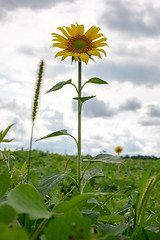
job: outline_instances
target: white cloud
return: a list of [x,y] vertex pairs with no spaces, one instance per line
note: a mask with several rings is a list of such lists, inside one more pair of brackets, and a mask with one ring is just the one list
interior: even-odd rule
[[[109,48],[106,49],[108,56],[102,60],[96,59],[97,63],[90,62],[87,66],[83,65],[83,82],[89,78],[97,76],[109,82],[105,87],[98,85],[86,84],[85,89],[89,95],[94,95],[98,97],[85,103],[82,114],[82,152],[94,155],[103,150],[114,154],[114,148],[118,145],[122,145],[124,149],[123,154],[132,154],[159,155],[159,149],[159,96],[160,72],[159,68],[160,54],[159,39],[159,1],[152,2],[148,0],[124,1],[87,0],[84,5],[84,0],[66,1],[36,1],[30,2],[18,0],[13,7],[11,1],[0,1],[1,10],[0,17],[1,36],[0,83],[1,100],[0,104],[1,124],[0,128],[4,129],[13,122],[18,122],[10,131],[10,136],[16,139],[7,146],[12,147],[20,147],[24,146],[28,149],[31,124],[30,116],[32,109],[33,96],[38,66],[41,59],[45,61],[43,86],[41,96],[39,110],[34,133],[34,140],[54,131],[65,128],[77,138],[77,119],[76,108],[72,108],[73,102],[72,98],[76,96],[75,89],[71,86],[66,86],[59,91],[47,94],[43,94],[59,81],[71,79],[77,85],[77,64],[70,64],[69,58],[62,62],[58,59],[53,60],[57,49],[50,49],[51,41],[51,32],[58,32],[57,27],[67,25],[76,22],[84,24],[86,29],[92,25],[100,26],[103,34],[108,38]],[[66,153],[76,153],[76,148],[71,138],[63,137],[34,143],[34,147],[55,152]]]

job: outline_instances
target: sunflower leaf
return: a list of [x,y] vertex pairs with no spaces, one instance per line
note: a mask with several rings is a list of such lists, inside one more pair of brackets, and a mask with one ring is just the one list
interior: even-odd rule
[[71,172],[70,168],[69,170],[67,170],[64,174],[55,172],[50,172],[45,175],[40,179],[38,187],[38,191],[40,194],[42,198],[46,196],[45,195],[50,193],[59,183],[61,181]]
[[89,96],[87,97],[76,97],[72,98],[75,100],[79,100],[83,103],[88,100],[97,96]]
[[95,177],[105,177],[104,173],[103,173],[102,169],[88,169],[84,174],[82,184],[82,192],[87,182],[91,180],[90,179],[94,178]]
[[88,162],[92,163],[97,162],[101,162],[109,164],[112,163],[112,164],[117,163],[123,163],[122,159],[118,156],[114,156],[109,154],[101,154],[97,155],[94,159],[83,159],[84,162]]
[[45,93],[48,93],[54,91],[56,91],[62,88],[64,85],[71,84],[72,80],[70,79],[66,81],[62,81],[53,86],[50,90]]
[[94,77],[85,82],[88,83],[101,84],[108,84],[106,81],[101,79],[97,77]]
[[43,201],[43,200],[38,192],[34,186],[27,184],[23,184],[16,186],[8,195],[8,204],[13,207],[16,211],[18,213],[22,213],[29,214],[30,218],[35,219],[45,218],[49,218],[52,214],[49,210],[48,208]]
[[60,130],[47,135],[41,138],[36,140],[37,141],[49,138],[63,135],[69,135],[66,129],[62,129],[64,130]]

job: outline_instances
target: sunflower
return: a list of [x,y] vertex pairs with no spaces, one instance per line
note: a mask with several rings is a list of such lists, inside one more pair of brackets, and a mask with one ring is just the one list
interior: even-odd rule
[[119,154],[123,151],[123,148],[119,146],[118,145],[115,149],[115,151],[118,155]]
[[78,61],[78,62],[82,61],[86,63],[87,64],[90,57],[92,60],[92,56],[97,56],[100,58],[102,58],[100,53],[102,53],[106,56],[107,55],[105,51],[100,47],[107,46],[108,46],[106,42],[108,38],[105,38],[103,34],[99,33],[100,29],[101,28],[93,26],[86,31],[86,33],[84,33],[84,25],[80,25],[77,23],[75,24],[71,24],[71,27],[58,27],[57,29],[61,31],[62,34],[63,32],[63,36],[59,34],[55,33],[50,34],[53,36],[52,42],[53,41],[56,43],[53,43],[51,47],[57,47],[61,49],[63,49],[56,54],[55,58],[58,57],[62,56],[61,60],[63,60],[67,57],[72,57],[72,60]]

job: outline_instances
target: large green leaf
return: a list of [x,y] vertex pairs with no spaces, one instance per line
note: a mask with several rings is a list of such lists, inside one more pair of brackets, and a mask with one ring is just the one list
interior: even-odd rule
[[50,193],[59,183],[61,181],[69,174],[71,170],[69,170],[71,169],[67,170],[64,174],[55,172],[52,172],[48,173],[41,178],[38,186],[38,191],[43,198],[45,195]]
[[0,207],[0,222],[6,223],[7,224],[11,223],[15,216],[16,216],[16,212],[10,205],[6,204],[2,204]]
[[68,215],[64,215],[64,216],[57,217],[50,222],[47,229],[46,234],[46,240],[52,240],[54,239],[59,240],[78,239],[91,239],[90,236],[91,223],[90,219],[83,216],[79,214],[74,214],[76,213],[72,212]]
[[103,236],[103,239],[113,239],[109,237],[116,236],[117,236],[121,234],[126,230],[127,226],[127,224],[123,223],[118,224],[120,225],[115,226],[108,224],[101,224],[99,225],[100,229],[102,229],[107,232],[107,234],[104,238]]
[[88,83],[101,84],[108,84],[106,81],[101,79],[97,77],[94,77],[85,82]]
[[29,240],[29,238],[27,234],[24,229],[23,229],[19,226],[7,227],[9,226],[3,223],[0,223],[0,240],[7,240],[5,239],[10,240]]
[[92,162],[90,163],[97,162],[101,162],[110,164],[111,163],[124,163],[120,157],[119,156],[115,156],[108,154],[101,154],[97,155],[94,159],[83,159],[83,161],[88,162]]
[[0,175],[0,198],[3,196],[10,186],[10,174],[8,168],[8,166]]
[[76,97],[72,98],[75,100],[79,100],[83,103],[88,100],[92,99],[93,98],[97,96],[89,96],[87,97]]
[[43,200],[37,191],[34,187],[28,184],[21,184],[14,188],[8,195],[8,204],[12,206],[18,213],[24,213],[29,214],[29,215],[32,219],[49,218],[51,215],[51,211],[50,213],[47,207],[44,203]]
[[80,208],[86,203],[88,199],[93,197],[93,194],[82,194],[71,198],[71,200],[63,202],[62,202],[56,206],[55,205],[54,212],[57,213],[67,213],[76,208]]
[[90,170],[86,170],[83,177],[82,182],[82,193],[83,191],[83,190],[87,182],[94,177],[104,177],[105,176],[102,170],[103,169],[88,169]]
[[87,169],[84,175],[85,182],[87,182],[94,177],[104,177],[105,176],[102,170],[103,169],[89,169],[88,171]]
[[54,91],[56,91],[62,88],[64,85],[71,84],[72,80],[70,79],[71,80],[63,81],[62,81],[53,86],[50,90],[45,93],[48,93]]
[[91,210],[89,209],[82,209],[81,214],[83,214],[85,216],[89,217],[92,222],[92,224],[96,224],[98,219],[100,216],[100,212]]

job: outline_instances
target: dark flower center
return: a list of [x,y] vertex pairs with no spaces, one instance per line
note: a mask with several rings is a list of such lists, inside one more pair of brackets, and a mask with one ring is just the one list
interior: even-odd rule
[[74,37],[73,37],[68,40],[68,50],[75,53],[88,53],[86,52],[92,49],[92,41],[89,39],[85,37],[87,36],[83,35],[83,36],[78,35]]

